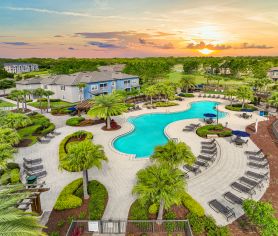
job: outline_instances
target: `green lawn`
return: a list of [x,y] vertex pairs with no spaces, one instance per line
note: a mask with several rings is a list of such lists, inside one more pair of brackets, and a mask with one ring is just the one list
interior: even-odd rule
[[19,75],[28,76],[35,76],[33,77],[38,76],[46,76],[50,75],[48,71],[49,70],[41,70],[39,71],[34,71],[26,73],[22,73]]
[[[52,107],[50,108],[57,108],[64,107],[68,106],[75,105],[75,103],[72,103],[64,101],[61,101],[57,102],[51,102],[50,106]],[[39,107],[40,103],[38,102],[30,102],[32,103],[28,103],[28,105],[38,108],[41,108]],[[47,102],[41,102],[43,108],[46,108],[48,104]]]
[[15,107],[15,105],[9,102],[4,101],[0,99],[0,107]]

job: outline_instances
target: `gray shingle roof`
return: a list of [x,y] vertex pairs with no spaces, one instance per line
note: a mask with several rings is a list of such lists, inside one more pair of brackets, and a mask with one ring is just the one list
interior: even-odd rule
[[18,81],[17,80],[16,84],[28,85],[29,84],[41,84],[42,78],[38,77],[36,77],[32,78]]
[[4,63],[4,66],[10,66],[25,65],[36,65],[38,64],[30,63],[16,62],[14,63]]

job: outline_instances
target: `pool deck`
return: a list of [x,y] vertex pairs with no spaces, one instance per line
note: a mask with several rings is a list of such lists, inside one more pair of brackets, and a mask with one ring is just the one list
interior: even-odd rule
[[[228,115],[219,121],[225,123],[227,120],[229,128],[244,130],[246,126],[258,120],[265,120],[254,113],[252,119],[246,120],[239,117],[237,112],[233,112],[225,110],[224,106],[228,101],[217,99],[196,98],[188,98],[181,102],[179,106],[163,108],[158,108],[154,110],[144,109],[124,114],[114,118],[123,128],[116,131],[103,131],[101,128],[103,124],[81,128],[65,126],[56,130],[62,133],[53,139],[49,144],[36,144],[27,148],[21,148],[16,155],[16,161],[22,163],[22,157],[37,158],[43,158],[43,165],[48,173],[44,179],[51,190],[41,195],[42,205],[43,210],[47,211],[51,211],[59,194],[63,187],[75,179],[82,177],[82,173],[72,173],[58,170],[58,146],[62,139],[67,135],[81,129],[94,133],[94,143],[103,145],[105,153],[108,156],[109,162],[103,164],[103,168],[100,171],[95,168],[89,170],[89,179],[94,179],[98,180],[104,184],[108,190],[109,198],[103,219],[127,219],[129,208],[131,204],[135,199],[131,192],[136,180],[136,172],[150,164],[149,159],[134,159],[132,155],[123,154],[114,149],[111,144],[115,138],[128,132],[133,128],[131,124],[127,122],[127,118],[149,113],[174,112],[183,111],[188,108],[191,102],[202,101],[217,101],[223,103],[219,106],[219,110],[228,112]],[[200,202],[205,209],[207,214],[212,215],[216,220],[218,224],[224,225],[228,223],[223,216],[214,212],[208,207],[207,202],[215,198],[222,200],[221,195],[227,190],[231,190],[229,184],[244,174],[247,168],[247,160],[244,154],[244,150],[255,150],[258,148],[249,140],[248,146],[241,148],[236,147],[232,145],[225,139],[218,139],[219,147],[221,151],[221,155],[214,164],[201,174],[188,180],[188,191],[194,198]],[[182,129],[187,123],[200,123],[196,120],[182,120],[168,125],[165,130],[166,134],[173,138],[177,138],[185,142],[192,148],[193,152],[197,155],[200,148],[200,139],[196,134],[183,132]],[[237,217],[242,214],[242,210],[238,207],[233,206],[235,209]],[[265,188],[253,198],[258,199],[263,195]],[[50,119],[60,119],[56,117],[50,117]]]

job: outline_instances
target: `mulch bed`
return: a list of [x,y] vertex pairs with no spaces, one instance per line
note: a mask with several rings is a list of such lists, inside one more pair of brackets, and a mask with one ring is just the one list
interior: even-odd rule
[[[251,126],[246,127],[246,131],[251,134],[251,139],[259,148],[263,150],[263,153],[268,155],[268,158],[270,170],[270,183],[268,188],[263,196],[261,200],[263,201],[267,201],[271,202],[273,206],[276,211],[276,218],[278,215],[278,155],[278,140],[274,135],[272,131],[272,123],[278,118],[272,117],[267,121],[259,122],[258,131],[255,135],[254,130],[254,124],[250,125]],[[243,216],[236,221],[232,224],[229,227],[231,231],[232,235],[243,236],[256,235],[260,235],[254,227],[247,227],[247,229],[242,229],[241,225],[242,227],[244,220]]]
[[118,124],[116,128],[113,128],[107,129],[106,125],[105,127],[104,125],[101,129],[105,131],[112,131],[121,129],[121,126],[119,125]]
[[[70,225],[73,216],[74,219],[79,219],[79,216],[81,212],[84,213],[85,211],[86,215],[85,219],[88,219],[88,207],[89,199],[86,200],[83,200],[83,204],[79,207],[74,209],[70,209],[61,211],[52,210],[51,214],[50,215],[49,220],[46,226],[47,228],[42,231],[46,232],[48,235],[52,232],[59,232],[59,235],[66,235],[68,229]],[[57,227],[57,223],[60,222],[64,219],[65,223],[61,228]]]
[[31,146],[29,145],[33,142],[32,141],[31,139],[25,139],[21,140],[17,145],[14,145],[19,148],[22,147],[26,147]]
[[20,109],[21,110],[13,109],[15,110],[11,110],[11,112],[15,113],[28,113],[32,111],[30,109],[26,109],[25,112],[22,111],[24,110]]

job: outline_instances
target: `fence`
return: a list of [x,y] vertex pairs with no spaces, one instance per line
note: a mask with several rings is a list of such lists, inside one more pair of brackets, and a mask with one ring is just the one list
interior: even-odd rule
[[0,111],[8,111],[13,110],[16,108],[14,107],[0,107]]
[[277,139],[278,139],[278,120],[276,120],[272,125],[272,129],[274,134]]
[[190,225],[188,220],[163,220],[159,222],[155,220],[130,220],[126,221],[120,220],[113,220],[91,221],[87,221],[72,221],[67,233],[66,236],[81,235],[92,235],[94,232],[98,234],[105,234],[103,235],[112,234],[119,234],[140,235],[143,233],[151,235],[151,234],[162,235],[167,235],[171,232],[179,233],[180,235],[189,236],[193,236]]

